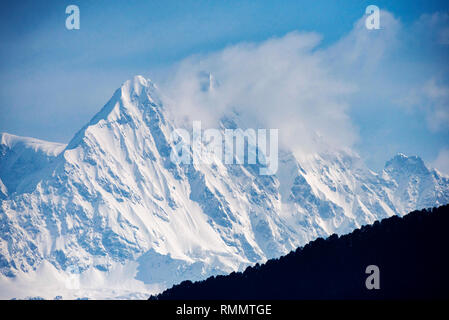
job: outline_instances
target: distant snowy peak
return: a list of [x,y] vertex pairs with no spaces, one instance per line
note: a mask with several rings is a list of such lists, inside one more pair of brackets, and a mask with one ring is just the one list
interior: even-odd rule
[[63,151],[66,146],[65,144],[49,142],[33,138],[26,137],[22,137],[6,133],[0,133],[0,196],[13,193],[21,183],[25,179],[43,168]]
[[4,148],[10,149],[16,152],[22,152],[26,150],[29,150],[35,153],[40,153],[50,157],[55,157],[63,151],[66,145],[61,143],[50,142],[34,138],[28,137],[24,137],[11,134],[3,132],[4,133],[0,133],[0,145]]
[[385,171],[392,173],[402,173],[406,172],[408,174],[428,174],[431,170],[426,166],[424,162],[420,157],[416,156],[407,156],[401,153],[396,154],[391,160],[387,161],[385,167]]
[[420,208],[424,208],[442,205],[449,203],[449,178],[441,174],[436,170],[427,166],[421,158],[417,156],[409,156],[399,153],[386,163],[382,176],[388,181],[393,182],[393,186],[390,188],[393,192],[393,201],[401,214]]
[[446,183],[449,181],[449,177],[441,173],[437,170],[425,164],[425,162],[418,156],[407,156],[401,153],[399,153],[393,157],[393,158],[386,162],[383,172],[384,177],[391,178],[396,180],[411,179],[418,176],[422,177],[427,177],[434,180],[436,182]]

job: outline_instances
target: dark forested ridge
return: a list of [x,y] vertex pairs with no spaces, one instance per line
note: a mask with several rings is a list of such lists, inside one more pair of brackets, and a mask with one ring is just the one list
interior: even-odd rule
[[[278,259],[273,259],[262,265],[247,268],[243,273],[232,273],[226,276],[217,276],[198,282],[185,281],[151,299],[180,299],[184,300],[203,299],[406,299],[415,298],[419,299],[448,298],[449,278],[449,205],[436,208],[412,212],[402,218],[394,216],[356,230],[349,234],[340,237],[333,235],[326,239],[320,238]],[[376,265],[379,269],[380,289],[367,289],[365,282],[370,275],[365,272],[368,265]]]

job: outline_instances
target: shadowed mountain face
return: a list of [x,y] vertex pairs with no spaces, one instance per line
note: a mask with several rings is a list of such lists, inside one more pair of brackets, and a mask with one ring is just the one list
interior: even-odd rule
[[[446,229],[449,222],[449,205],[437,208],[413,212],[401,218],[395,216],[356,230],[349,234],[340,237],[333,235],[325,240],[320,238],[278,259],[270,260],[261,266],[249,267],[242,273],[233,273],[227,276],[212,277],[204,281],[194,283],[186,281],[151,299],[322,299],[421,299],[448,298],[449,274],[449,239],[446,233]],[[374,271],[365,269],[372,265],[378,266],[378,288],[368,290],[366,283],[375,286]]]
[[[49,283],[62,280],[61,288],[67,288],[64,278],[83,277],[88,290],[96,286],[104,288],[104,277],[134,281],[127,292],[134,290],[134,283],[144,284],[142,294],[149,295],[146,285],[158,285],[158,290],[187,279],[195,280],[243,269],[249,265],[282,255],[320,236],[325,237],[333,233],[342,234],[368,223],[394,215],[402,215],[412,210],[449,203],[449,179],[424,164],[419,158],[397,155],[381,173],[373,173],[353,151],[329,149],[327,153],[299,155],[290,150],[279,150],[279,169],[274,176],[260,176],[258,165],[226,165],[222,163],[176,164],[169,159],[176,146],[170,137],[176,125],[156,86],[149,80],[137,76],[122,85],[97,115],[77,133],[67,146],[2,134],[0,150],[0,293],[9,298],[10,278],[41,280],[43,272],[52,279],[38,284],[43,288]],[[245,127],[235,115],[229,115],[222,123],[222,128]],[[109,276],[117,271],[120,275]]]

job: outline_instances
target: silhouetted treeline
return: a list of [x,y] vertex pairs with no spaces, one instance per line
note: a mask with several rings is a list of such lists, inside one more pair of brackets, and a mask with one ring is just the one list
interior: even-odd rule
[[[198,282],[185,281],[151,299],[180,299],[185,300],[202,299],[367,299],[448,298],[449,282],[449,204],[438,208],[412,212],[402,218],[394,216],[356,230],[349,234],[340,237],[333,235],[325,240],[320,238],[278,259],[273,259],[262,265],[247,268],[243,273],[232,273],[226,276],[217,276]],[[365,273],[367,265],[377,265],[380,271],[380,289],[368,290],[364,283],[370,275]]]

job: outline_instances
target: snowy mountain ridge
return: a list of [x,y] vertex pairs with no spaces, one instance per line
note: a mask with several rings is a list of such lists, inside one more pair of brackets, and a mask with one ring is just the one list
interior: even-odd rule
[[20,185],[22,180],[33,173],[38,171],[44,167],[56,157],[65,148],[64,144],[49,142],[33,138],[21,137],[6,133],[0,133],[0,198],[5,198],[9,193],[13,193]]
[[[122,85],[98,114],[74,136],[67,146],[1,134],[0,165],[0,286],[1,297],[23,297],[31,292],[48,298],[60,294],[64,297],[143,297],[185,279],[197,280],[214,274],[240,270],[247,265],[281,255],[319,236],[348,232],[357,227],[394,214],[402,215],[412,210],[449,203],[449,178],[426,166],[420,158],[396,155],[379,175],[366,168],[361,159],[350,150],[310,155],[296,155],[288,150],[280,150],[278,173],[272,176],[259,176],[258,165],[226,165],[222,163],[181,165],[172,162],[169,157],[174,147],[171,137],[174,127],[171,115],[165,108],[158,89],[150,80],[137,76]],[[39,278],[44,279],[52,285],[39,282]],[[40,291],[31,290],[37,283]]]

